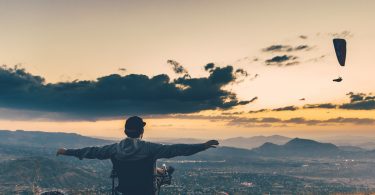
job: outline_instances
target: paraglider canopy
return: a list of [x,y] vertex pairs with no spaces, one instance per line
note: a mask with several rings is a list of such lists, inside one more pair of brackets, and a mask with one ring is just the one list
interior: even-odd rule
[[340,65],[343,66],[345,66],[346,52],[346,40],[344,39],[336,38],[332,40],[334,41],[333,42],[336,54],[338,60]]

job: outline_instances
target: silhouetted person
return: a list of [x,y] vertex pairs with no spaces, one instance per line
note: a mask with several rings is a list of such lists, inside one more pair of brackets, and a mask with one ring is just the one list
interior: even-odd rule
[[155,165],[157,159],[166,158],[170,158],[178,156],[189,156],[212,147],[214,147],[219,144],[217,140],[211,140],[201,144],[180,144],[166,145],[144,141],[142,139],[146,123],[140,117],[134,116],[127,119],[125,126],[125,133],[128,137],[117,143],[100,147],[88,147],[80,149],[68,149],[62,148],[57,151],[57,155],[61,155],[74,156],[80,159],[86,158],[91,159],[110,159],[116,172],[119,182],[116,190],[127,195],[148,195],[155,194],[154,174],[156,173]]
[[341,82],[343,80],[342,77],[340,77],[336,79],[333,79],[334,82]]

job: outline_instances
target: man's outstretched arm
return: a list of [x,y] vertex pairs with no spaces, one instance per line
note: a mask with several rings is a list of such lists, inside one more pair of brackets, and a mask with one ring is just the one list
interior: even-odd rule
[[155,159],[166,158],[170,158],[178,156],[188,156],[205,150],[209,148],[212,148],[218,145],[220,143],[216,140],[210,140],[205,143],[199,144],[176,144],[170,145],[156,144],[152,144],[151,148],[151,152],[154,156]]
[[57,151],[56,156],[61,155],[74,156],[80,159],[86,158],[89,159],[108,159],[112,157],[116,152],[117,143],[109,145],[107,145],[100,147],[87,147],[79,149],[68,149],[62,148]]

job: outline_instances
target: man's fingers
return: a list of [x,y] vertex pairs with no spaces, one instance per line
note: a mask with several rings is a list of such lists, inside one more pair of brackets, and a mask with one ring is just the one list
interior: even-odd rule
[[219,145],[219,142],[216,140],[212,140],[208,142],[212,145]]
[[220,144],[219,143],[217,140],[210,140],[205,143],[207,149],[210,148],[216,148],[216,146]]

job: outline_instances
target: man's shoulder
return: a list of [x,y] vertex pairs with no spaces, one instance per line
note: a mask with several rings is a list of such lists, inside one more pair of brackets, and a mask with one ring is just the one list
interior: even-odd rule
[[159,143],[152,141],[140,139],[140,142],[146,145],[161,145],[161,143]]
[[131,138],[127,137],[125,138],[118,143],[135,143],[139,145],[157,145],[161,144],[156,142],[140,139],[142,138]]

